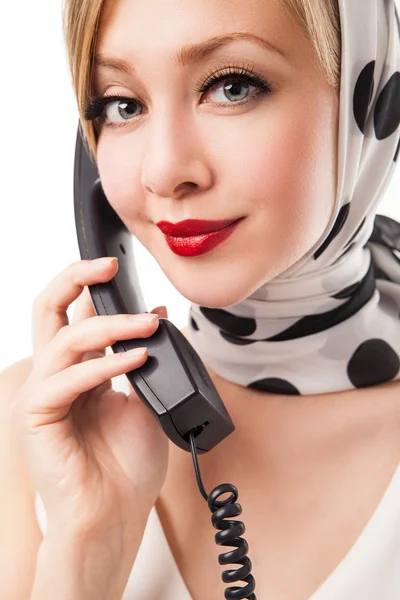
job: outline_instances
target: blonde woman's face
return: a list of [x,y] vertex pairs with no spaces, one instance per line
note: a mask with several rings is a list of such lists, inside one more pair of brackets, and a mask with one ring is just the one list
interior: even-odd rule
[[[310,45],[277,2],[264,0],[121,0],[107,2],[102,15],[95,71],[95,90],[97,94],[125,98],[110,101],[100,116],[97,161],[103,188],[110,203],[130,230],[151,253],[174,286],[190,301],[210,307],[227,306],[241,301],[259,287],[296,263],[320,238],[326,228],[332,212],[336,189],[338,99],[336,91],[326,82]],[[169,238],[159,229],[160,222],[176,223],[191,219],[213,221],[240,221],[223,232],[183,237],[197,232],[186,228]],[[195,48],[218,37],[236,33],[257,37],[263,44],[242,36],[202,52]],[[104,63],[110,60],[125,62],[125,70]],[[224,78],[207,87],[212,75]]]

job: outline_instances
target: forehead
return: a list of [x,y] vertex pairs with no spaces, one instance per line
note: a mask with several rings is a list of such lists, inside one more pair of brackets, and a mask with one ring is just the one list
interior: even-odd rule
[[266,40],[283,54],[299,53],[303,46],[307,52],[308,47],[293,21],[281,5],[281,0],[106,0],[102,9],[97,46],[98,52],[140,60],[141,57],[162,56],[166,59],[176,57],[178,47],[188,46],[200,41],[233,32],[247,32]]

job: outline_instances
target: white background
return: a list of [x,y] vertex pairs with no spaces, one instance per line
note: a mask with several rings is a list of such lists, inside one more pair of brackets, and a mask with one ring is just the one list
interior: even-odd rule
[[[2,2],[0,26],[0,96],[1,122],[0,135],[1,159],[0,280],[0,371],[13,362],[31,354],[31,310],[33,300],[57,273],[79,257],[74,224],[73,203],[73,164],[78,115],[69,75],[62,34],[61,15],[61,0],[42,0],[38,2],[30,0],[11,1]],[[144,296],[149,310],[158,305],[166,304],[172,321],[180,328],[187,323],[189,303],[173,288],[148,252],[135,241],[135,247]],[[399,167],[378,212],[400,220],[400,169]]]

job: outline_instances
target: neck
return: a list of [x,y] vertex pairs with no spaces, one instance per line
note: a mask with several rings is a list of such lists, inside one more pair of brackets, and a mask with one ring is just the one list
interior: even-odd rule
[[[384,413],[393,414],[393,407],[396,403],[400,389],[400,381],[392,381],[361,389],[353,389],[336,392],[295,396],[271,393],[245,387],[223,378],[206,365],[207,370],[219,394],[235,425],[235,446],[248,449],[253,448],[259,452],[260,447],[267,445],[272,452],[285,452],[285,448],[315,447],[319,439],[335,437],[339,440],[349,432],[362,425],[362,420],[367,425],[379,421]],[[187,329],[181,331],[188,340]]]

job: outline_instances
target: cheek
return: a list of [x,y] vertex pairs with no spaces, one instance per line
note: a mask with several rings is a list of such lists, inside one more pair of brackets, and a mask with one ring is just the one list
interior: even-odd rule
[[137,217],[141,212],[143,208],[143,194],[139,194],[141,189],[139,162],[135,163],[132,159],[132,150],[129,151],[123,147],[123,140],[109,139],[104,135],[104,139],[100,138],[97,148],[97,163],[103,189],[110,204],[119,215],[123,221]]
[[290,237],[290,230],[295,234],[300,228],[305,238],[304,243],[312,245],[322,233],[326,226],[333,208],[335,196],[335,181],[336,147],[335,126],[332,122],[329,111],[319,111],[316,106],[316,111],[299,109],[289,112],[292,117],[278,120],[268,129],[269,143],[265,144],[257,159],[258,176],[252,169],[254,183],[257,187],[254,197],[258,198],[259,208],[278,226],[275,231],[286,231]]
[[292,102],[283,111],[282,104],[267,117],[262,128],[254,129],[250,143],[236,160],[235,177],[237,196],[247,198],[255,225],[253,243],[248,245],[248,252],[252,255],[255,265],[259,258],[261,248],[264,256],[269,256],[268,278],[275,276],[296,262],[320,239],[327,227],[334,205],[336,185],[336,122],[332,119],[334,105],[317,98],[312,106]]
[[335,104],[322,93],[315,98],[307,96],[306,100],[299,100],[298,95],[290,94],[285,98],[269,104],[262,118],[258,112],[244,123],[242,130],[227,128],[219,138],[214,140],[220,152],[212,158],[214,162],[220,161],[220,171],[225,179],[235,186],[239,201],[250,204],[263,211],[267,210],[284,217],[300,217],[306,212],[313,212],[316,206],[329,203],[328,193],[332,196],[336,145],[336,124],[333,120]]

